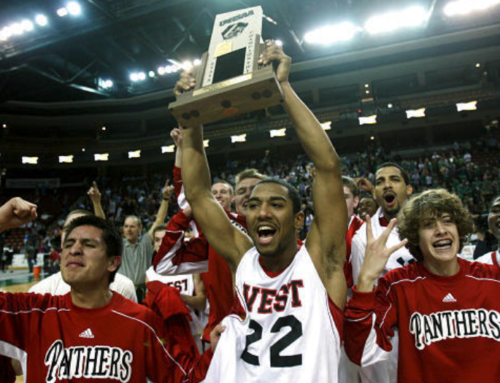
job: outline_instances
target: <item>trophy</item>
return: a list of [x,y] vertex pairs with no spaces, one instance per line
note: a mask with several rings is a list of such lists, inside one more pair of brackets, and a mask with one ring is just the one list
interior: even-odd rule
[[261,54],[266,48],[261,36],[263,12],[261,6],[217,15],[215,21],[208,52],[203,53],[201,63],[196,69],[195,75],[196,83],[195,88],[178,96],[177,100],[169,105],[169,109],[181,125],[188,126],[205,124],[279,104],[283,101],[283,95],[271,64],[267,65],[259,65],[258,61]]

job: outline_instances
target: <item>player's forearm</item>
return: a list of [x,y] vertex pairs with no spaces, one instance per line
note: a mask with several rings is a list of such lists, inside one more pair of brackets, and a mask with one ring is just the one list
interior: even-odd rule
[[206,193],[210,194],[211,182],[208,164],[203,146],[203,132],[201,126],[187,128],[184,130],[182,156],[183,161],[182,176],[187,200],[192,205],[202,198]]
[[196,310],[200,311],[204,311],[206,307],[206,297],[204,296],[191,296],[183,294],[180,294],[181,299],[183,300],[185,304]]
[[101,201],[93,201],[92,199],[93,208],[95,216],[105,219],[106,219],[104,211],[102,207]]
[[340,173],[340,160],[329,139],[315,116],[296,94],[289,82],[283,82],[281,85],[285,97],[284,106],[295,127],[299,139],[304,150],[315,166],[317,171],[325,169],[332,170],[336,169]]

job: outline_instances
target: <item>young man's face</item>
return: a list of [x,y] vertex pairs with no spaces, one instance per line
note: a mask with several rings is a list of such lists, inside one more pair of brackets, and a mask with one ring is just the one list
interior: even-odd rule
[[125,221],[124,223],[123,230],[124,237],[131,243],[135,243],[137,241],[139,234],[140,233],[142,229],[142,225],[140,225],[137,219],[133,217],[128,217]]
[[122,258],[118,256],[108,256],[106,252],[106,246],[102,238],[102,230],[90,225],[84,225],[75,228],[66,238],[63,247],[61,258],[61,269],[63,280],[71,286],[77,287],[83,289],[94,286],[105,286],[109,285],[109,275],[118,268]]
[[498,239],[500,239],[500,197],[498,197],[493,202],[488,215],[488,224],[490,232]]
[[366,197],[361,199],[358,206],[358,213],[361,219],[365,221],[366,221],[368,215],[369,216],[371,217],[374,216],[378,208],[378,207],[374,199],[369,197]]
[[444,213],[441,217],[435,218],[425,219],[421,222],[418,230],[419,238],[419,247],[422,253],[425,262],[435,265],[444,264],[455,260],[460,248],[460,239],[457,227],[448,213]]
[[293,204],[285,187],[275,183],[265,183],[255,187],[248,202],[246,217],[249,233],[255,244],[260,254],[264,256],[279,256],[287,246],[290,246],[292,242],[296,242],[296,231],[302,226],[304,218],[303,213],[293,214]]
[[234,197],[231,191],[231,187],[224,183],[214,183],[211,190],[215,198],[225,210],[230,211],[231,209],[231,204],[234,199]]
[[354,209],[358,206],[359,198],[360,197],[354,197],[349,187],[345,186],[343,188],[345,200],[346,201],[348,217],[349,219],[354,213]]
[[246,178],[239,182],[236,186],[235,199],[236,211],[243,216],[247,216],[247,207],[248,201],[253,190],[255,186],[261,179],[255,178]]
[[159,249],[159,248],[161,245],[163,238],[166,235],[165,230],[158,230],[154,232],[154,250],[156,253]]
[[377,202],[382,208],[385,216],[389,218],[394,218],[407,201],[408,197],[412,192],[412,187],[406,184],[400,171],[397,167],[388,166],[380,169],[376,172],[375,187],[375,197]]

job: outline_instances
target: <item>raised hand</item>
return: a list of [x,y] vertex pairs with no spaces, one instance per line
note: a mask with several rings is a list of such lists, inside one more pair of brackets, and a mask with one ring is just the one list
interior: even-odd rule
[[171,138],[173,139],[175,144],[177,148],[182,148],[183,131],[181,126],[178,128],[174,128],[170,133]]
[[98,188],[96,181],[93,181],[93,183],[88,192],[89,193],[87,193],[91,200],[93,204],[99,203],[101,200],[101,194]]
[[186,70],[181,73],[181,76],[179,80],[176,84],[174,88],[174,93],[176,97],[177,97],[183,93],[192,89],[195,87],[196,83],[194,75],[194,69],[189,69],[191,70]]
[[167,200],[168,201],[171,197],[174,191],[174,186],[170,185],[169,184],[170,180],[168,179],[166,182],[164,187],[162,191],[162,196],[163,200]]
[[277,66],[276,69],[276,77],[280,83],[284,82],[288,82],[288,79],[291,67],[291,58],[284,53],[281,46],[277,45],[274,40],[269,40],[271,41],[266,41],[266,50],[262,53],[258,62],[259,64],[266,65],[272,62],[275,62]]
[[0,232],[9,229],[18,227],[29,222],[33,220],[37,217],[36,205],[25,200],[19,197],[14,197],[0,207]]
[[397,219],[391,219],[388,226],[378,238],[374,238],[372,230],[371,221],[370,217],[368,217],[366,223],[367,243],[364,260],[360,272],[358,280],[357,290],[366,292],[368,291],[372,291],[375,283],[382,273],[390,255],[405,245],[409,241],[406,239],[391,247],[386,246],[387,241],[391,232],[394,228],[397,222]]

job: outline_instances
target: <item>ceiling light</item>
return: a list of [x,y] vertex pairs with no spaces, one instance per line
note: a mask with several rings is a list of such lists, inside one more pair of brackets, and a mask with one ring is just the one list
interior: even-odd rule
[[326,130],[331,130],[331,121],[327,121],[329,122],[325,122],[320,124],[323,129],[323,130],[328,131]]
[[136,158],[140,158],[141,156],[141,150],[137,150],[135,151],[129,151],[128,153],[128,157],[129,159]]
[[35,17],[35,22],[40,26],[46,26],[48,24],[48,20],[46,16],[42,14],[40,14]]
[[458,103],[456,104],[457,110],[458,112],[465,111],[470,111],[477,110],[477,101],[470,101],[472,102],[462,103]]
[[402,11],[396,12],[390,12],[370,18],[365,24],[365,29],[369,34],[374,34],[390,32],[400,28],[420,26],[427,20],[428,16],[426,11],[423,7],[415,6]]
[[246,142],[246,138],[247,134],[244,134],[240,135],[235,135],[231,136],[231,143],[242,142]]
[[283,42],[282,41],[278,39],[279,40],[275,40],[275,43],[276,45],[281,47],[282,45],[283,47]]
[[393,106],[390,102],[387,106],[390,110]]
[[81,12],[81,7],[79,4],[79,3],[73,1],[68,3],[66,8],[70,14],[75,16],[80,14]]
[[12,35],[20,35],[24,33],[24,30],[23,26],[19,23],[15,23],[11,25],[10,28]]
[[6,129],[8,127],[6,123],[3,123],[2,126],[2,128]]
[[478,11],[482,11],[494,6],[500,3],[500,0],[457,0],[459,1],[450,2],[445,6],[443,10],[445,15],[450,17],[466,15],[472,12]]
[[157,73],[162,76],[165,74],[165,69],[164,67],[160,67],[157,69]]
[[106,131],[106,126],[102,126],[101,129],[102,131]]
[[426,108],[419,108],[421,109],[413,110],[406,110],[407,119],[416,118],[423,118],[427,115],[425,115]]
[[59,17],[64,17],[68,15],[68,11],[67,9],[63,7],[63,8],[58,9],[57,12],[56,12]]
[[193,61],[193,65],[195,66],[199,66],[201,64],[201,60],[200,59],[196,59]]
[[175,145],[170,145],[168,146],[162,146],[161,149],[162,153],[174,153],[175,151]]
[[149,71],[148,74],[150,78],[154,78],[155,76],[155,72],[153,71]]
[[131,81],[135,82],[139,81],[138,73],[134,73],[130,74],[130,77],[129,77]]
[[203,141],[203,142],[205,148],[209,147],[209,139],[207,139]]
[[59,156],[59,163],[73,163],[73,159],[75,157],[72,155],[67,155],[65,156]]
[[101,154],[94,154],[94,160],[97,161],[108,161],[109,159],[109,153],[103,153]]
[[369,116],[363,117],[358,117],[359,125],[372,124],[376,124],[377,122],[377,115],[373,115]]
[[38,161],[39,157],[34,157],[22,156],[22,164],[28,164],[33,165],[38,164]]
[[192,69],[193,65],[190,61],[185,61],[184,63],[183,61],[182,68],[187,71],[188,70]]
[[309,43],[316,44],[329,44],[344,41],[351,40],[354,36],[360,29],[352,24],[347,22],[345,22],[340,24],[331,26],[327,26],[314,30],[305,34],[305,41]]
[[32,31],[34,28],[34,26],[32,22],[26,19],[27,20],[23,20],[21,23],[23,30],[27,32]]
[[283,129],[271,130],[270,131],[270,136],[271,138],[276,137],[282,137],[286,136],[286,128],[281,128]]
[[136,75],[138,75],[138,79],[141,81],[144,81],[146,78],[146,74],[144,72],[140,72]]

